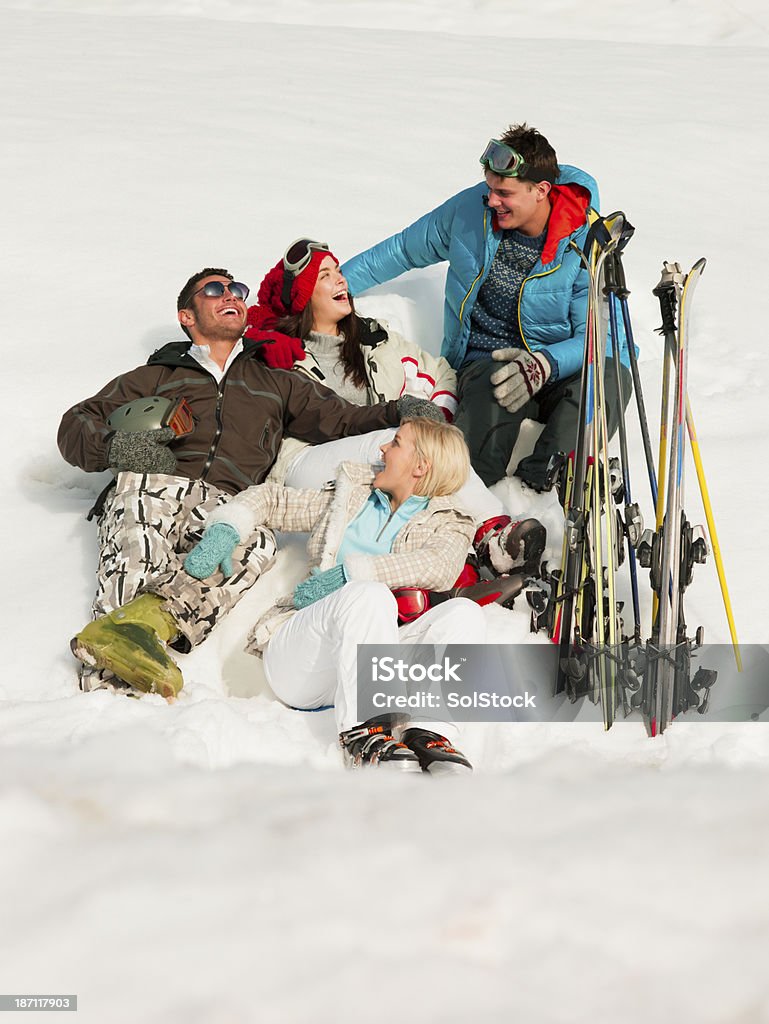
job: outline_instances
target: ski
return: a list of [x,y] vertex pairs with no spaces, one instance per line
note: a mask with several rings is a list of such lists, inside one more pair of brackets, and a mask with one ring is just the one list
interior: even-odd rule
[[[683,510],[685,442],[684,424],[688,430],[710,527],[711,518],[686,388],[692,301],[706,262],[700,259],[685,276],[676,264],[664,264],[662,279],[653,292],[660,300],[666,344],[663,379],[658,471],[655,470],[627,304],[627,291],[621,259],[622,249],[634,232],[622,214],[594,218],[581,258],[590,278],[577,433],[573,452],[561,464],[560,500],[564,510],[564,532],[560,569],[543,566],[540,580],[528,581],[527,599],[532,609],[531,630],[544,627],[558,648],[555,695],[564,694],[572,701],[584,696],[601,703],[604,729],[611,727],[618,712],[640,710],[649,735],[661,735],[676,716],[690,709],[705,712],[716,673],[701,667],[692,674],[694,653],[702,644],[702,628],[689,638],[683,598],[696,564],[704,562],[709,552],[703,530],[690,524]],[[630,352],[630,363],[656,520],[656,531],[644,530],[639,506],[633,499],[620,358],[620,334],[623,330]],[[632,633],[626,635],[615,583],[618,568],[628,561],[633,619]],[[643,634],[637,565],[649,569],[654,598],[650,634]],[[618,457],[609,457],[607,405],[612,396],[618,404]],[[606,366],[614,368],[616,396],[606,395]]]
[[566,559],[561,568],[562,590],[558,615],[558,663],[555,687],[556,694],[566,691],[573,698],[586,690],[597,688],[602,703],[605,729],[614,721],[616,671],[612,651],[617,639],[616,603],[614,590],[615,546],[613,516],[606,516],[606,537],[601,529],[602,499],[610,494],[604,372],[608,323],[608,298],[604,291],[604,263],[621,240],[625,223],[624,215],[618,213],[593,221],[584,249],[580,254],[589,277],[588,309],[581,381],[578,429],[575,443],[569,504],[565,514]]
[[[675,365],[671,417],[664,401],[661,413],[660,448],[657,505],[658,529],[653,533],[646,531],[638,550],[639,562],[650,569],[650,579],[656,598],[656,611],[647,648],[643,692],[638,701],[651,735],[661,735],[676,716],[692,707],[705,711],[709,691],[715,680],[715,672],[700,668],[692,679],[691,652],[702,644],[702,629],[697,629],[694,640],[688,639],[683,600],[684,593],[691,581],[694,564],[704,562],[707,556],[707,545],[702,530],[690,525],[683,510],[689,339],[692,300],[707,261],[699,259],[684,277],[677,264],[664,263],[661,281],[655,290],[660,302],[663,318],[663,333],[673,336],[676,304],[678,308],[678,325],[674,352],[667,345],[664,356],[666,364],[663,380],[663,400],[667,391],[668,359]],[[664,444],[669,418],[671,422],[669,452]],[[660,524],[660,510],[663,506],[665,511]],[[663,496],[667,476],[667,493]]]

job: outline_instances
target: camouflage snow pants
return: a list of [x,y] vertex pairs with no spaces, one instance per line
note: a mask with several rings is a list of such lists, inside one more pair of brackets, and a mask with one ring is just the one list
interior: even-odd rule
[[[231,495],[203,481],[161,474],[138,474],[125,472],[118,475],[115,491],[99,521],[98,534],[100,553],[97,590],[93,605],[93,616],[97,617],[127,603],[141,592],[153,592],[164,598],[179,626],[180,635],[171,646],[185,653],[205,639],[216,624],[239,600],[273,563],[276,555],[276,542],[270,530],[261,529],[233,552],[233,575],[226,579],[220,571],[202,582],[190,576],[183,569],[183,557],[201,538],[208,514],[217,506],[226,502]],[[81,674],[81,688],[90,689],[100,686],[99,674],[87,671]]]

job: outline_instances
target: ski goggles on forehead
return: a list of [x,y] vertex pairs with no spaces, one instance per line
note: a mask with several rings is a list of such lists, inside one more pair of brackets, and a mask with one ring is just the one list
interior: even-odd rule
[[329,244],[304,238],[300,238],[290,244],[283,255],[283,283],[281,298],[284,307],[289,311],[291,304],[291,291],[294,280],[310,263],[314,253],[330,253]]
[[233,281],[227,282],[211,281],[205,285],[194,293],[196,295],[202,293],[209,297],[220,297],[224,295],[226,290],[235,298],[245,302],[249,294],[249,289],[244,283]]
[[304,238],[300,238],[290,244],[283,256],[283,269],[295,276],[308,266],[315,252],[330,252],[328,244]]
[[490,139],[480,158],[480,164],[499,176],[523,178],[534,181],[552,181],[549,175],[530,166],[517,151],[496,139]]

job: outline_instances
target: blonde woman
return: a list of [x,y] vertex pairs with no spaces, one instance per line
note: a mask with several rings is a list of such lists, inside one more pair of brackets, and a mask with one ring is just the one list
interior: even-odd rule
[[407,770],[432,772],[468,770],[470,763],[451,743],[457,729],[451,723],[422,720],[407,722],[404,715],[383,715],[360,724],[357,715],[357,650],[359,644],[483,643],[487,632],[481,606],[464,598],[448,599],[409,624],[399,627],[394,588],[414,586],[436,591],[447,591],[459,573],[475,529],[472,518],[452,498],[467,478],[470,454],[458,428],[422,418],[403,421],[394,438],[382,446],[382,467],[376,472],[369,466],[346,463],[339,468],[334,488],[308,492],[268,483],[247,489],[211,515],[201,543],[186,557],[185,569],[200,580],[228,571],[230,554],[260,528],[309,533],[308,551],[311,574],[258,621],[249,637],[249,652],[263,656],[266,677],[277,697],[291,707],[310,710],[333,704],[340,741],[349,763],[389,765]]

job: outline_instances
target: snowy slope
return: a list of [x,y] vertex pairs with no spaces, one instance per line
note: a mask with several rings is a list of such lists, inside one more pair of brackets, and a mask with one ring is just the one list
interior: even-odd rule
[[[682,3],[573,5],[450,2],[378,3],[28,2],[4,2],[0,73],[4,248],[0,312],[7,355],[2,411],[6,443],[5,656],[0,708],[0,991],[78,992],[85,1021],[229,1022],[358,1020],[374,986],[389,993],[366,1017],[438,1020],[646,1020],[761,1021],[769,1018],[767,991],[754,962],[768,923],[756,896],[766,841],[766,727],[679,724],[651,743],[638,722],[621,723],[605,736],[598,725],[472,727],[462,742],[479,769],[471,780],[445,787],[346,776],[339,767],[330,717],[296,715],[274,703],[257,661],[240,653],[247,626],[303,572],[302,543],[288,538],[277,566],[200,650],[181,660],[187,686],[178,704],[77,693],[68,640],[87,619],[96,558],[95,530],[83,517],[104,482],[62,463],[54,439],[62,411],[178,334],[173,307],[181,283],[200,265],[224,265],[255,287],[290,239],[304,233],[327,239],[341,259],[404,225],[477,177],[482,143],[511,121],[527,119],[553,139],[562,160],[588,168],[601,183],[603,210],[624,209],[638,230],[625,258],[648,409],[657,414],[661,357],[653,288],[663,259],[708,258],[693,328],[689,385],[742,642],[766,643],[763,441],[768,433],[760,255],[769,219],[763,179],[767,19],[758,3]],[[440,342],[442,270],[435,268],[403,277],[361,301],[436,352]],[[715,642],[729,641],[713,564],[697,568],[688,615]],[[512,480],[498,487],[511,513],[525,507],[546,520],[556,554],[560,516],[552,499],[524,495]],[[526,613],[488,610],[494,639],[528,641]],[[691,472],[687,504],[692,521],[703,521]],[[650,513],[639,456],[635,488]]]

